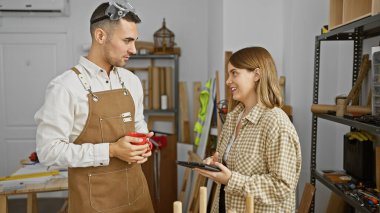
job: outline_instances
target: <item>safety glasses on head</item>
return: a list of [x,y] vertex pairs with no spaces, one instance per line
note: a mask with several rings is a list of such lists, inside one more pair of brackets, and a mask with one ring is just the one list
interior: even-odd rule
[[128,14],[130,12],[134,13],[135,15],[135,10],[131,4],[126,0],[110,0],[109,3],[109,5],[105,12],[105,15],[100,17],[93,20],[91,20],[91,24],[101,21],[108,18],[111,20],[118,20],[122,18]]

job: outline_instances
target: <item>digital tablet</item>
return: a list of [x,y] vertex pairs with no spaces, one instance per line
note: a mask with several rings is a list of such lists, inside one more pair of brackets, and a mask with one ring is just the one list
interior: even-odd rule
[[196,162],[180,161],[176,161],[178,165],[187,167],[192,168],[198,168],[210,171],[219,172],[222,170],[218,167],[214,165],[210,165],[202,163]]

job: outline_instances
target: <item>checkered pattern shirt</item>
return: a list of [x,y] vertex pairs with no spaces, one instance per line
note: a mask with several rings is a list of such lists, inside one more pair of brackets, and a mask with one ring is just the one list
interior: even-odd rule
[[[254,213],[272,213],[295,212],[295,192],[301,168],[301,151],[298,136],[294,127],[286,114],[279,108],[270,109],[259,103],[251,111],[246,117],[242,118],[242,125],[238,135],[230,150],[226,165],[232,172],[232,176],[225,187],[225,200],[226,210],[234,210],[239,213],[245,212],[245,200],[247,194],[252,194],[254,198]],[[228,115],[218,142],[217,151],[223,156],[231,136],[237,123],[239,113],[243,111],[244,107],[241,103]],[[220,185],[218,184],[212,210],[213,213],[219,213],[219,199]]]

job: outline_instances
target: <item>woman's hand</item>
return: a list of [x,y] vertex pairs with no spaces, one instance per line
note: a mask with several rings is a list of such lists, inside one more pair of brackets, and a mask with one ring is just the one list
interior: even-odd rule
[[205,164],[214,165],[220,168],[223,171],[217,172],[216,172],[195,168],[193,170],[206,177],[209,178],[218,183],[226,185],[228,182],[232,174],[232,172],[225,166],[221,163],[218,162],[219,158],[219,153],[217,152],[212,156],[207,158],[203,161]]

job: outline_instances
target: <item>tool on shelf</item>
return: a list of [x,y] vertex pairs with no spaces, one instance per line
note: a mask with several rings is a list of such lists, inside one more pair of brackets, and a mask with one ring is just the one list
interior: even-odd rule
[[[336,112],[337,110],[337,105],[331,105],[317,104],[313,104],[311,107],[311,111],[314,113],[327,113],[332,111]],[[360,114],[366,114],[371,113],[371,108],[366,106],[347,106],[347,110],[346,108],[347,113]]]

